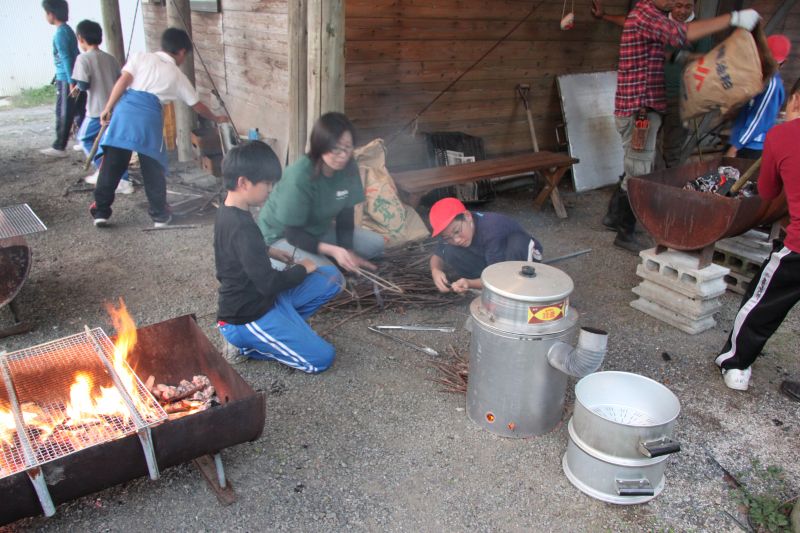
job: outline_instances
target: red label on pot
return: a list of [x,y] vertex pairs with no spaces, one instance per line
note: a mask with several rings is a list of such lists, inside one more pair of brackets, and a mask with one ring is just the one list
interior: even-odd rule
[[565,300],[555,304],[551,304],[544,306],[529,306],[527,314],[528,324],[533,324],[552,321],[562,318],[566,312],[567,304],[567,300]]

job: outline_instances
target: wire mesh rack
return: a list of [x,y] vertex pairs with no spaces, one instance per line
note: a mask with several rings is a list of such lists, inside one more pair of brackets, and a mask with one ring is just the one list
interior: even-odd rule
[[0,207],[0,239],[15,237],[45,231],[47,228],[39,218],[33,211],[28,204],[21,204],[5,207]]
[[[167,415],[126,363],[113,363],[114,344],[100,327],[85,332],[3,355],[1,367],[6,379],[0,386],[0,478],[31,467],[61,458],[86,448],[124,437],[165,420]],[[14,415],[15,407],[23,423],[28,452],[17,430]],[[9,391],[8,383],[12,383],[13,391]]]

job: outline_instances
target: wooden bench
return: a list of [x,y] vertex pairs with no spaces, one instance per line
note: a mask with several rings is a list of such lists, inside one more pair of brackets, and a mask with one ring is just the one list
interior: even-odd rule
[[541,151],[451,166],[431,168],[395,173],[392,176],[405,202],[416,207],[424,195],[437,188],[473,182],[479,180],[506,177],[539,171],[545,179],[545,186],[534,201],[534,208],[540,209],[549,196],[559,218],[567,218],[567,213],[558,191],[558,185],[566,170],[580,161],[564,153]]

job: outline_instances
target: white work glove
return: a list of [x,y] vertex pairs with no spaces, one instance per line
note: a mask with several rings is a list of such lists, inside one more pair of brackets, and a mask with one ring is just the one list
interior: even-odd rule
[[739,27],[751,31],[755,28],[761,18],[757,11],[753,9],[746,9],[744,10],[731,12],[731,18],[730,25],[733,27]]

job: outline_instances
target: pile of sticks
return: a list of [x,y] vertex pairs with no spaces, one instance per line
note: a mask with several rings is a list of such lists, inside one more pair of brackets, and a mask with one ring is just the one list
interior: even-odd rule
[[429,262],[436,240],[429,240],[411,243],[388,249],[380,260],[375,261],[378,267],[375,273],[355,274],[347,274],[347,285],[338,297],[323,307],[329,310],[359,312],[396,306],[424,305],[428,307],[439,307],[465,301],[470,296],[461,296],[450,293],[439,293],[434,285],[430,275]]
[[459,352],[450,344],[446,353],[451,357],[447,360],[430,360],[429,364],[437,370],[440,375],[430,379],[434,382],[442,385],[442,391],[460,394],[465,394],[467,390],[469,360],[467,356]]

